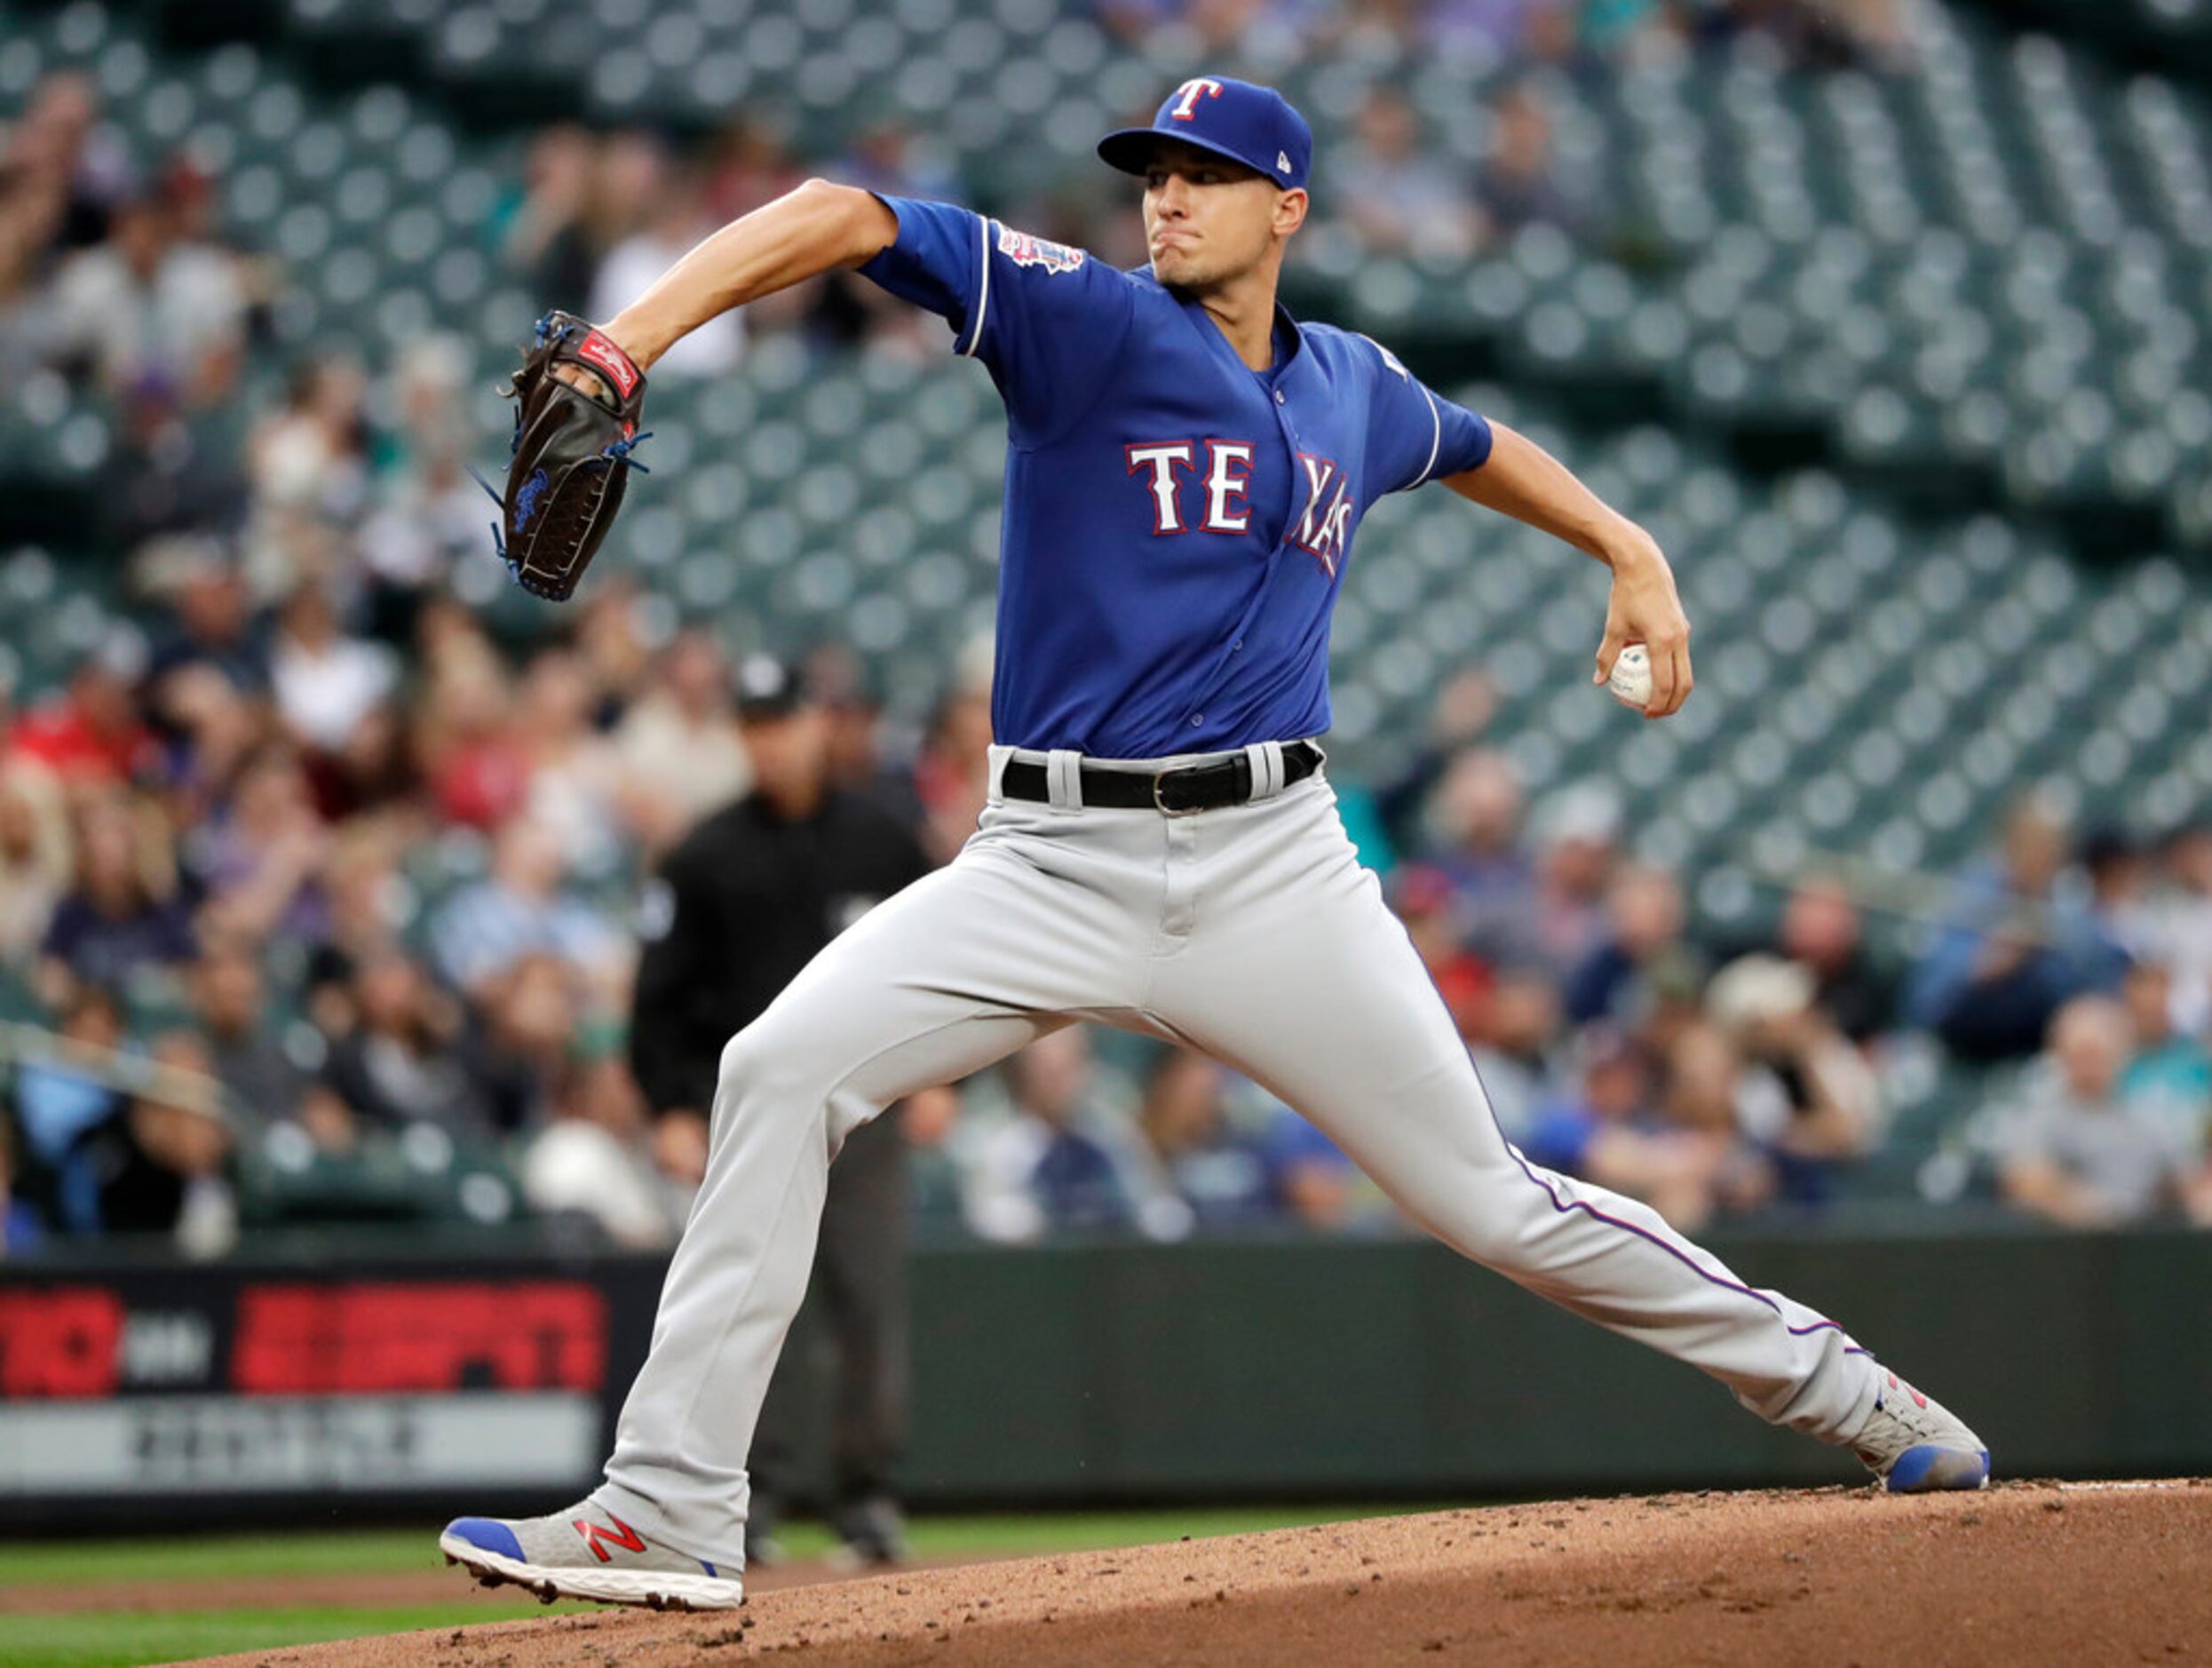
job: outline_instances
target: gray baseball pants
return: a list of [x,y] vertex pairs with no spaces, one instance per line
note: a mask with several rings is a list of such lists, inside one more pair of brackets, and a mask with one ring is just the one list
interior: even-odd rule
[[773,1366],[809,1275],[830,1164],[850,1132],[910,1091],[961,1078],[1066,1023],[1089,1019],[1190,1044],[1242,1072],[1309,1118],[1381,1185],[1410,1219],[1457,1251],[1565,1308],[1704,1370],[1761,1417],[1839,1444],[1858,1433],[1874,1405],[1875,1369],[1835,1323],[1775,1292],[1754,1290],[1641,1203],[1533,1165],[1500,1132],[1465,1048],[1415,951],[1344,832],[1323,774],[1283,789],[1279,747],[1250,750],[1262,798],[1191,816],[1082,806],[1074,754],[1018,755],[1047,764],[1053,804],[1004,800],[995,790],[1009,749],[993,749],[991,802],[956,860],[876,908],[829,944],[723,1052],[708,1171],[667,1278],[647,1360],[629,1394],[598,1502],[657,1540],[720,1567],[741,1568],[749,1449]]

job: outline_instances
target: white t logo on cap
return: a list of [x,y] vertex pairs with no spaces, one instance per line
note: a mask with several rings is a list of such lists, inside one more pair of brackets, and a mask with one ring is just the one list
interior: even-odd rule
[[1197,100],[1201,96],[1217,97],[1223,91],[1223,83],[1211,78],[1197,77],[1185,82],[1177,91],[1170,113],[1171,119],[1186,121],[1193,118]]

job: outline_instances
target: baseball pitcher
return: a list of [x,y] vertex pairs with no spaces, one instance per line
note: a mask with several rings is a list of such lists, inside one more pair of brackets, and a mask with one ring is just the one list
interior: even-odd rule
[[1666,719],[1692,692],[1689,629],[1661,551],[1532,441],[1438,396],[1368,338],[1290,317],[1275,299],[1284,251],[1308,214],[1309,127],[1276,91],[1222,76],[1185,82],[1146,127],[1110,134],[1098,147],[1109,165],[1141,177],[1149,265],[1130,272],[964,210],[813,181],[709,237],[620,316],[585,334],[551,375],[630,425],[642,371],[686,333],[725,310],[841,266],[948,320],[958,353],[982,361],[1003,395],[1009,425],[988,805],[958,858],[874,909],[823,950],[722,1053],[706,1180],[668,1277],[648,1357],[628,1397],[602,1488],[570,1510],[527,1521],[460,1518],[440,1545],[476,1574],[557,1597],[704,1608],[738,1603],[754,1422],[812,1262],[829,1167],[850,1132],[914,1089],[956,1079],[1076,1020],[1119,1025],[1210,1052],[1300,1110],[1444,1243],[1558,1305],[1710,1373],[1759,1417],[1853,1450],[1892,1491],[1981,1487],[1987,1450],[1962,1422],[1881,1367],[1832,1320],[1744,1281],[1642,1204],[1535,1166],[1502,1136],[1463,1044],[1409,941],[1345,836],[1323,766],[1329,619],[1362,514],[1383,495],[1431,484],[1549,532],[1609,568],[1612,581],[1593,681],[1632,643],[1649,653],[1648,719]]

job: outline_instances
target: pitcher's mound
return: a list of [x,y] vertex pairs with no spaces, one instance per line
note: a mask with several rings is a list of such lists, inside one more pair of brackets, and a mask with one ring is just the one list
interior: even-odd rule
[[1620,1497],[1463,1511],[892,1575],[753,1596],[741,1612],[682,1616],[613,1611],[305,1647],[225,1660],[303,1668],[381,1668],[406,1663],[465,1668],[724,1664],[792,1651],[812,1664],[1260,1664],[1429,1662],[1772,1664],[1776,1662],[2201,1662],[2212,1658],[2212,1483],[2171,1481],[2130,1484],[2012,1483],[1977,1494],[1894,1499],[1864,1489]]

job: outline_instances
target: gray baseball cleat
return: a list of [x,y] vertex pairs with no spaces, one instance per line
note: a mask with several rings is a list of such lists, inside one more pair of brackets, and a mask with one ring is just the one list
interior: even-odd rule
[[511,1584],[529,1589],[546,1603],[567,1599],[682,1610],[733,1608],[743,1603],[742,1582],[734,1575],[660,1545],[588,1499],[561,1513],[520,1521],[464,1516],[448,1523],[439,1542],[449,1562],[464,1565],[486,1586]]
[[1889,1492],[1907,1493],[1985,1489],[1991,1474],[1987,1445],[1948,1410],[1878,1365],[1882,1379],[1869,1420],[1850,1445]]

